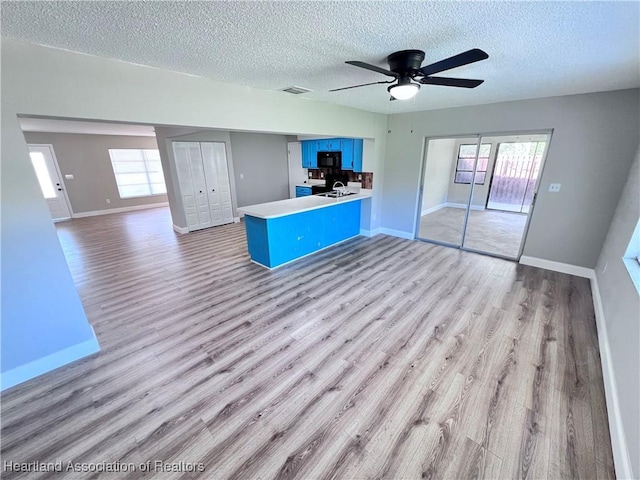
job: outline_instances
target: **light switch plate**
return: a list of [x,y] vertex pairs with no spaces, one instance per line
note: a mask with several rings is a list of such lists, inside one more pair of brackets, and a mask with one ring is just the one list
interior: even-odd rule
[[74,175],[72,174],[65,174],[65,179],[71,180],[74,179]]
[[561,184],[557,183],[551,183],[549,186],[549,192],[559,192],[561,187]]

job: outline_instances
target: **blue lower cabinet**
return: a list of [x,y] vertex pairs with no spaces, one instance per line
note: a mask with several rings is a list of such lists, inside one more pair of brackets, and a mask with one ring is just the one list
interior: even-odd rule
[[310,186],[306,187],[296,186],[296,197],[299,197],[308,196],[312,195],[312,190]]
[[245,215],[245,221],[249,254],[254,261],[267,267],[273,268],[327,247],[339,242],[358,235],[360,231],[360,220],[361,200],[335,204],[334,205],[313,210],[270,219],[262,219]]

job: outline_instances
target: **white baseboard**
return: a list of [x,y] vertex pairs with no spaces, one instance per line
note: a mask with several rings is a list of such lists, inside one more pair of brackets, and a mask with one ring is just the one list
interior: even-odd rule
[[[443,206],[448,207],[464,209],[468,208],[467,207],[467,204],[459,203],[454,203],[448,202]],[[471,205],[471,210],[478,210],[482,211],[486,209],[484,206],[475,205]]]
[[188,228],[184,227],[180,227],[174,224],[173,225],[173,230],[178,233],[183,234],[189,233],[189,232]]
[[[234,223],[240,223],[240,216],[236,217],[234,217],[233,222]],[[242,216],[244,216],[243,214]]]
[[100,348],[94,332],[93,337],[88,340],[20,366],[2,373],[0,377],[0,390],[4,390],[46,373],[87,356],[100,351]]
[[526,256],[522,255],[519,262],[524,265],[532,266],[549,270],[585,278],[592,278],[594,273],[593,269],[588,268],[539,258],[535,257]]
[[386,228],[379,228],[377,233],[380,233],[388,235],[405,239],[413,240],[414,238],[414,234],[408,232],[397,230]]
[[633,475],[624,429],[624,425],[620,413],[617,385],[613,368],[606,324],[604,316],[604,311],[595,270],[584,267],[532,257],[522,256],[520,260],[521,264],[537,267],[590,279],[598,337],[599,347],[605,392],[608,418],[616,476],[621,479],[632,479]]
[[617,385],[613,368],[604,311],[597,278],[592,269],[591,285],[596,322],[606,401],[609,426],[615,468],[616,478],[623,479],[632,479],[633,475],[629,453],[624,430],[624,425],[620,414]]
[[169,206],[168,202],[160,202],[162,203],[149,204],[132,206],[128,207],[121,207],[109,209],[94,211],[74,213],[72,214],[72,218],[80,218],[119,213],[155,208],[164,207]]
[[423,216],[432,213],[446,207],[447,205],[447,203],[442,203],[437,205],[436,205],[433,207],[423,210],[422,209],[421,216]]
[[380,234],[382,229],[381,228],[377,228],[372,230],[360,229],[360,235],[368,237],[372,237],[377,235]]

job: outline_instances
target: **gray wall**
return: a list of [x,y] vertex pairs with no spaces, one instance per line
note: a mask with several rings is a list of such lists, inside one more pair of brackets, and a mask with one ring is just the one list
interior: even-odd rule
[[597,264],[596,272],[606,323],[611,357],[616,383],[621,415],[630,455],[634,478],[640,478],[640,379],[639,375],[640,365],[640,298],[622,261],[635,227],[640,217],[640,149],[639,147],[620,198]]
[[[167,202],[167,195],[162,195],[124,199],[120,198],[108,150],[112,149],[158,149],[155,137],[146,137],[52,133],[24,132],[25,140],[30,144],[52,144],[62,175],[73,174],[74,180],[63,180],[74,213],[86,212]],[[110,199],[110,204],[106,204],[106,199]]]
[[282,135],[236,132],[230,132],[237,197],[237,203],[239,207],[289,198],[288,162],[287,151],[287,137]]
[[[382,201],[382,227],[413,235],[418,196],[420,164],[422,157],[425,137],[485,133],[529,132],[554,129],[540,190],[524,249],[524,255],[590,268],[595,265],[635,151],[639,143],[640,89],[548,98],[403,114],[391,115],[387,140]],[[562,184],[561,193],[548,193],[548,185],[552,182]]]

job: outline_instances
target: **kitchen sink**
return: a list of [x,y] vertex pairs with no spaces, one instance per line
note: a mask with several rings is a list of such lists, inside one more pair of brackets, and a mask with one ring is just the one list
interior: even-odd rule
[[333,198],[340,198],[346,196],[353,195],[356,193],[354,192],[345,192],[331,191],[333,192],[329,192],[325,193],[319,195],[322,196]]

